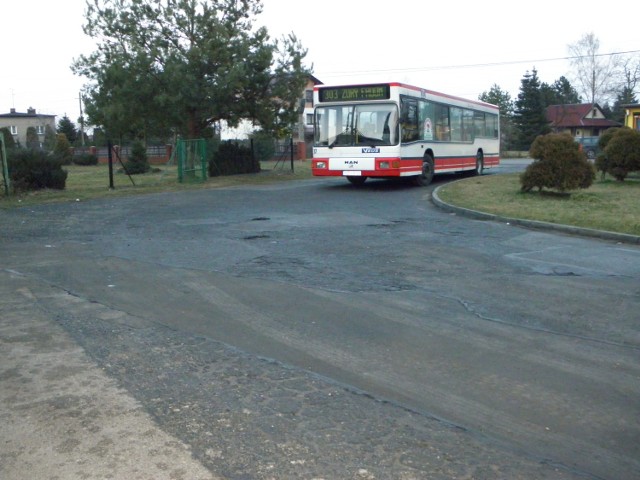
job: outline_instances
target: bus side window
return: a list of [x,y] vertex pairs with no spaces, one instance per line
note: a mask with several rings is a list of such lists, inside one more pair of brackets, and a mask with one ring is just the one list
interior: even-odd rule
[[401,112],[402,140],[404,142],[409,142],[419,140],[418,121],[418,107],[416,99],[403,98],[401,100]]
[[443,141],[451,141],[451,136],[449,118],[449,107],[445,105],[436,104],[435,107],[436,128],[435,129],[436,136],[436,140]]

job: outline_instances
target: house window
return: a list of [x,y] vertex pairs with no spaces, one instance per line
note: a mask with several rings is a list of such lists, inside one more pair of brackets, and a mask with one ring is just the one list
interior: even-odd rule
[[17,126],[13,125],[11,126],[10,127],[10,131],[12,135],[18,135],[18,133]]
[[45,127],[41,125],[37,125],[39,126],[36,126],[36,133],[39,135],[44,135],[45,133]]
[[309,125],[313,125],[314,119],[314,115],[312,114],[307,114],[306,117],[306,124]]
[[305,93],[305,99],[306,103],[310,103],[313,107],[313,91],[311,90],[306,90]]

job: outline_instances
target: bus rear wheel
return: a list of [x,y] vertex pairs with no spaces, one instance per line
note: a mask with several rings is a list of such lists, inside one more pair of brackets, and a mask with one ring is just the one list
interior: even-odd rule
[[423,158],[422,170],[421,174],[415,177],[414,178],[414,183],[418,186],[427,186],[432,182],[434,174],[434,161],[432,157],[428,154]]
[[364,184],[368,177],[364,176],[348,176],[346,177],[349,182],[354,185],[360,185]]

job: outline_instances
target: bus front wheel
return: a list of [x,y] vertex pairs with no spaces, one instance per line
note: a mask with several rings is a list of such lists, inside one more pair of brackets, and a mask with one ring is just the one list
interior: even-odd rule
[[432,182],[434,174],[434,161],[432,157],[428,154],[423,158],[422,170],[421,174],[415,177],[414,178],[414,183],[418,186],[427,186]]

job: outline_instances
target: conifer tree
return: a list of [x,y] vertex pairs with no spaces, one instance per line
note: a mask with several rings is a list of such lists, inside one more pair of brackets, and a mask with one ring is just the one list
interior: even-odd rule
[[57,128],[57,133],[61,133],[65,135],[69,143],[73,145],[76,140],[78,135],[76,127],[66,114],[58,123]]
[[31,126],[27,128],[26,135],[26,148],[33,150],[39,150],[41,146],[40,144],[38,135],[36,131],[35,127]]
[[265,27],[259,27],[253,22],[262,11],[262,0],[179,0],[164,2],[149,0],[94,0],[87,3],[85,33],[96,40],[97,50],[92,54],[78,58],[73,67],[76,74],[86,77],[92,82],[85,87],[86,111],[91,124],[104,128],[112,136],[163,135],[169,132],[182,134],[190,138],[200,138],[212,135],[212,127],[222,120],[235,127],[242,120],[249,119],[268,131],[278,131],[282,125],[290,126],[297,121],[299,100],[310,71],[302,63],[307,53],[293,33],[273,42]]
[[544,104],[541,89],[541,84],[537,74],[537,70],[534,68],[531,73],[527,71],[522,80],[519,94],[515,102],[514,123],[516,130],[517,143],[519,149],[528,150],[538,135],[543,135],[550,132],[550,128],[546,116],[545,111],[546,105]]
[[500,111],[501,150],[509,150],[513,145],[513,115],[514,105],[510,95],[508,92],[504,91],[495,83],[488,92],[484,92],[479,96],[479,100],[498,106]]

